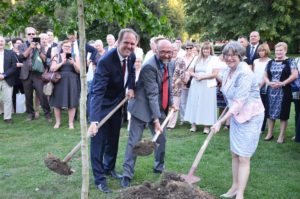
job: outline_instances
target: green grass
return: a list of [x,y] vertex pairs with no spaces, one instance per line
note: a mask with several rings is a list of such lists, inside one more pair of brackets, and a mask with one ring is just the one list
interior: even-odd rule
[[[79,122],[76,122],[75,130],[68,130],[67,125],[66,113],[64,113],[64,125],[59,129],[53,129],[53,124],[49,125],[43,117],[31,122],[25,122],[26,115],[13,115],[14,125],[7,125],[0,120],[0,198],[9,199],[73,198],[80,198],[81,186],[81,166],[80,153],[76,154],[69,164],[77,171],[69,177],[60,176],[48,170],[44,165],[43,160],[47,153],[51,152],[62,159],[80,140]],[[245,195],[247,199],[263,198],[268,199],[300,199],[300,144],[292,142],[291,138],[294,134],[294,122],[291,118],[287,131],[286,142],[281,145],[276,144],[276,141],[268,142],[261,140],[257,150],[251,161],[251,174]],[[201,180],[197,185],[202,189],[209,192],[217,197],[228,190],[231,184],[231,158],[229,148],[228,132],[222,131],[213,137],[204,155],[195,175],[200,176]],[[179,173],[187,174],[192,164],[194,159],[206,136],[199,132],[192,134],[188,133],[189,125],[184,125],[167,134],[166,165],[167,171],[173,171]],[[133,185],[138,185],[146,181],[155,182],[159,180],[159,175],[152,173],[153,156],[137,158],[136,169]],[[117,180],[108,178],[109,186],[117,192],[111,195],[103,195],[94,187],[92,172],[90,172],[90,189],[89,194],[90,198],[115,198],[120,187]],[[124,127],[121,132],[119,152],[116,170],[121,173],[125,147],[127,142],[127,133]],[[150,138],[150,134],[147,130],[143,136]],[[275,136],[277,138],[279,129],[276,125]]]

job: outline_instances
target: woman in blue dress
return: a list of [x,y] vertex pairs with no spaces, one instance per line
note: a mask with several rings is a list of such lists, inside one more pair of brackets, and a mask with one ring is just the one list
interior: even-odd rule
[[283,42],[279,42],[279,43],[275,45],[275,54],[276,58],[268,62],[265,73],[265,81],[268,86],[267,93],[267,103],[266,110],[268,121],[268,133],[266,137],[265,136],[265,141],[269,141],[274,138],[273,133],[274,125],[276,119],[280,119],[280,134],[277,140],[277,143],[281,144],[284,142],[285,134],[290,113],[290,109],[292,100],[292,93],[290,83],[295,80],[298,76],[298,72],[294,64],[290,64],[291,60],[286,57],[287,49],[287,44]]
[[262,123],[264,118],[264,107],[261,100],[259,86],[254,74],[246,63],[242,61],[245,53],[245,48],[238,42],[230,42],[225,47],[222,52],[226,63],[228,67],[223,74],[221,90],[227,101],[229,109],[223,118],[222,118],[213,125],[211,129],[214,132],[218,132],[222,124],[226,122],[226,120],[230,118],[230,148],[232,155],[232,187],[224,194],[220,197],[230,198],[236,196],[237,199],[243,199],[245,190],[250,172],[250,159],[254,153],[257,147],[260,135]]

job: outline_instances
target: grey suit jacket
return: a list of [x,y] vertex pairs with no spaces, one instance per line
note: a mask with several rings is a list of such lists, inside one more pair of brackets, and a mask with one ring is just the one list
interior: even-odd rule
[[[164,119],[166,116],[164,111],[162,107],[162,87],[163,75],[160,69],[159,64],[154,54],[143,66],[140,73],[139,78],[136,84],[135,94],[135,98],[129,101],[128,106],[128,111],[135,117],[145,122],[149,122],[154,119],[159,118]],[[171,94],[171,79],[172,73],[171,69],[168,64],[168,69],[169,79],[168,77],[169,85],[169,105],[173,105],[173,100]]]

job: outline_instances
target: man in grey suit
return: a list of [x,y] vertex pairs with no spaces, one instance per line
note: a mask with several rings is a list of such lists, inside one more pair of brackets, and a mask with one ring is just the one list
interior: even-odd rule
[[[157,140],[158,145],[155,149],[155,159],[153,171],[155,173],[161,173],[164,169],[165,143],[166,143],[165,130],[161,128],[160,124],[166,116],[169,106],[173,105],[173,102],[171,94],[171,79],[170,77],[172,73],[168,65],[172,57],[173,50],[171,42],[167,39],[162,39],[158,42],[157,49],[157,54],[153,55],[149,60],[144,63],[138,80],[136,86],[134,99],[130,100],[128,104],[128,110],[131,114],[131,118],[129,130],[129,135],[123,167],[123,177],[121,181],[121,186],[124,188],[130,186],[130,182],[134,174],[134,168],[136,159],[136,155],[132,151],[133,147],[141,140],[143,132],[147,124],[147,123],[153,135],[157,131],[161,131],[162,133]],[[167,103],[166,100],[166,94],[167,96]],[[167,88],[165,86],[167,82]]]
[[36,35],[36,30],[32,27],[27,27],[25,30],[27,41],[19,46],[19,51],[20,55],[19,58],[23,65],[20,72],[20,77],[19,77],[22,81],[25,93],[26,103],[27,121],[31,121],[35,119],[35,112],[33,104],[33,93],[34,89],[38,97],[41,105],[45,114],[45,118],[49,123],[52,122],[50,105],[46,96],[43,92],[43,82],[41,79],[41,74],[32,70],[33,53],[35,49],[39,49],[39,55],[42,59],[42,53],[40,48],[40,44],[36,42],[33,42],[33,39]]

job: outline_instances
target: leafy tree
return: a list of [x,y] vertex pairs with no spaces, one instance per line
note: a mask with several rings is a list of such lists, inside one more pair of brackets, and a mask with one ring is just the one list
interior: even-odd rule
[[260,0],[262,1],[252,0],[246,1],[238,0],[234,1],[230,0],[223,0],[219,1],[215,0],[200,0],[196,1],[192,0],[185,0],[186,15],[187,19],[186,28],[190,34],[196,33],[200,33],[203,39],[211,39],[215,40],[228,39],[235,39],[240,35],[248,35],[251,31],[256,30],[260,32],[261,38],[265,41],[271,41],[275,42],[280,41],[285,41],[292,45],[295,50],[295,46],[299,46],[300,40],[300,32],[299,28],[300,22],[300,0]]
[[[115,32],[117,32],[122,28],[129,26],[135,27],[142,32],[146,32],[153,36],[163,32],[167,35],[172,35],[172,33],[168,18],[166,16],[160,15],[156,16],[147,8],[142,0],[129,0],[123,1],[115,0],[111,1],[99,0],[85,0],[84,4],[85,16],[85,24],[88,30],[92,27],[98,27],[103,28],[103,24],[105,29],[97,32],[105,32],[105,34],[111,31],[111,24]],[[56,35],[59,34],[61,36],[67,32],[78,29],[77,22],[77,6],[76,1],[68,0],[62,0],[58,1],[54,0],[25,0],[21,1],[17,1],[17,5],[12,5],[8,2],[0,2],[0,13],[6,13],[5,17],[0,18],[4,23],[0,23],[0,31],[4,34],[13,34],[19,32],[23,32],[25,27],[29,25],[32,18],[37,15],[47,17]],[[88,39],[96,35],[89,35],[89,31],[87,31],[87,37]],[[11,10],[8,13],[7,10]]]

